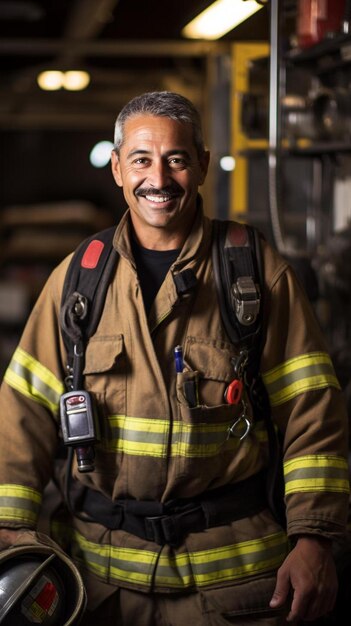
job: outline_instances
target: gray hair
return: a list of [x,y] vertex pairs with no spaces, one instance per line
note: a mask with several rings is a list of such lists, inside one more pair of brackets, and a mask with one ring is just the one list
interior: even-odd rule
[[145,114],[167,117],[182,123],[187,123],[192,126],[194,143],[199,156],[202,155],[205,150],[200,114],[191,101],[179,94],[167,91],[161,91],[157,92],[148,92],[134,98],[127,103],[120,112],[115,123],[114,144],[114,149],[118,153],[124,141],[124,127],[126,120],[134,116]]

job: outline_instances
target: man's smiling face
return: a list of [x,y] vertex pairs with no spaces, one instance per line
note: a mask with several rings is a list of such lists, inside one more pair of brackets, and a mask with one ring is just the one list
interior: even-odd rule
[[141,232],[151,232],[151,229],[164,229],[169,233],[177,233],[184,238],[189,230],[195,214],[198,188],[205,180],[208,164],[208,152],[199,157],[194,143],[192,127],[188,124],[178,122],[167,117],[139,114],[126,120],[124,128],[124,140],[118,155],[112,152],[112,171],[117,184],[123,188],[125,198],[131,211],[131,218],[137,235]]

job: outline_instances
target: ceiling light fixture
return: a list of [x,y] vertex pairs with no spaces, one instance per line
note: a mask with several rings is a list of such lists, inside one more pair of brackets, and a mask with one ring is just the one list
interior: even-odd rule
[[64,89],[72,91],[78,91],[83,90],[87,87],[90,82],[90,75],[85,71],[74,70],[68,71],[64,73],[63,78],[63,85]]
[[79,91],[85,89],[90,82],[90,77],[89,72],[77,70],[64,72],[56,70],[48,70],[40,73],[37,78],[37,81],[40,88],[47,91],[53,91],[63,89],[71,91]]
[[60,71],[53,71],[43,71],[37,76],[37,80],[39,87],[43,90],[49,91],[53,91],[58,90],[62,88],[63,80],[63,73]]
[[195,39],[206,39],[213,40],[218,39],[247,19],[260,9],[263,8],[262,4],[258,4],[255,0],[217,0],[185,26],[181,33],[185,37]]

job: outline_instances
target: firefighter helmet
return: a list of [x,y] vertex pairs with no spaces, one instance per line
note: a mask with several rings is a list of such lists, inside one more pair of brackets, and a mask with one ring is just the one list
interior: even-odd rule
[[49,546],[41,545],[25,545],[12,547],[0,553],[0,626],[20,626],[38,624],[45,626],[72,626],[78,624],[86,606],[86,594],[80,574],[74,564],[64,553]]

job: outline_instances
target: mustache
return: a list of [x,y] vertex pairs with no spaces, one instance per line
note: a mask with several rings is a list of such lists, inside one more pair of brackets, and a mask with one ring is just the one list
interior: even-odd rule
[[173,184],[159,189],[155,188],[139,187],[135,192],[135,196],[144,196],[149,195],[158,196],[156,195],[163,196],[168,196],[176,194],[182,193],[182,189],[178,184]]

